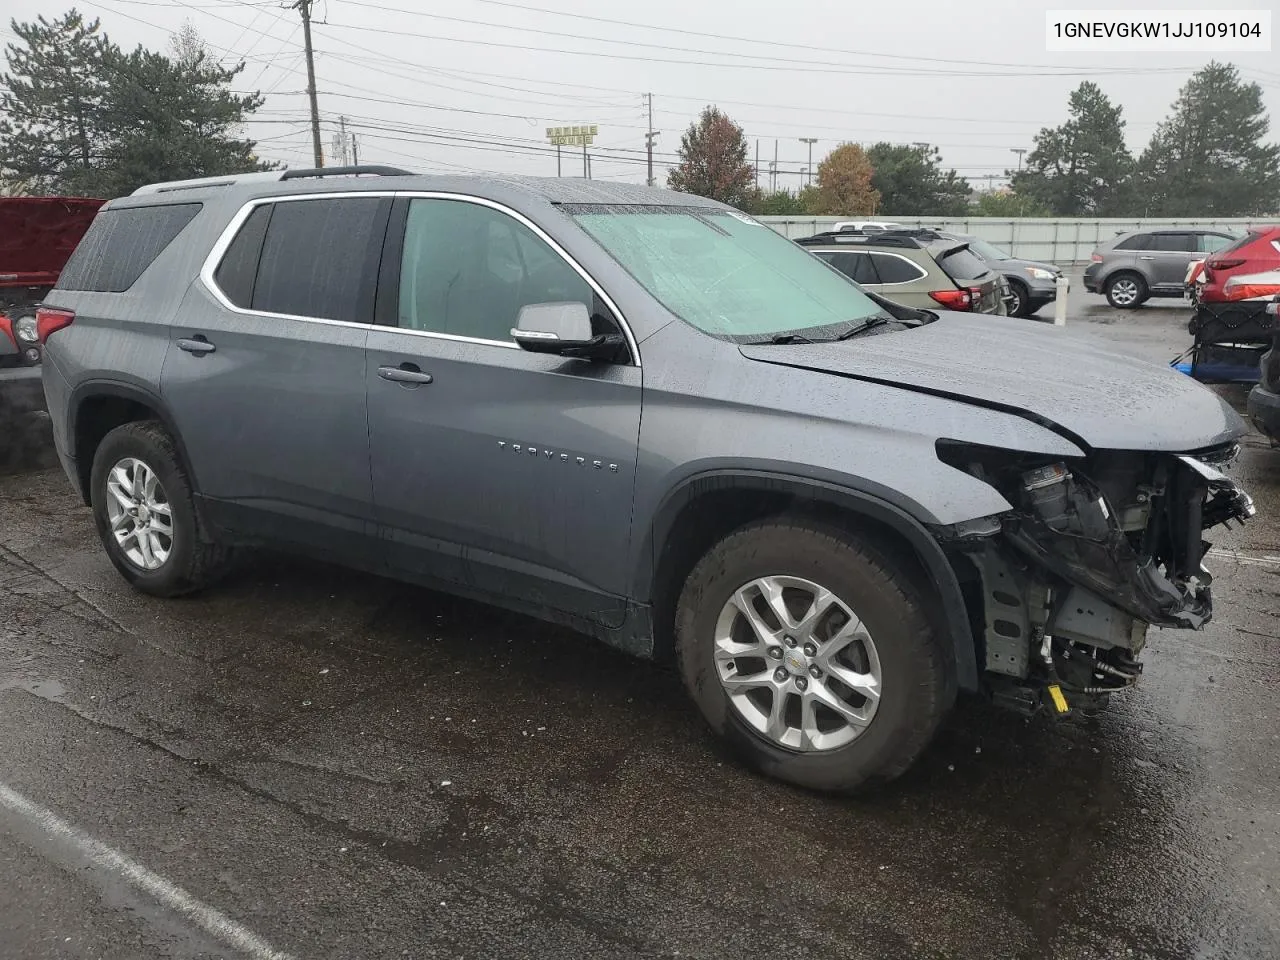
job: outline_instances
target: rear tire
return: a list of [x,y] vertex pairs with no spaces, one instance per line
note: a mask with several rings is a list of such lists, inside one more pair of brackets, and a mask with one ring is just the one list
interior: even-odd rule
[[[679,666],[686,687],[712,729],[755,770],[801,787],[846,793],[873,782],[887,781],[905,772],[929,741],[955,698],[937,636],[906,571],[866,542],[845,532],[801,520],[756,522],[724,539],[700,560],[685,584],[676,610],[676,643]],[[796,625],[818,607],[806,607],[796,583],[822,587],[836,599],[832,626],[816,629]],[[852,634],[851,652],[824,659],[823,649]],[[789,623],[774,615],[765,596],[781,597]],[[764,634],[757,656],[734,651]],[[740,613],[748,596],[757,618]],[[833,725],[857,714],[844,731]],[[874,701],[858,691],[877,689]],[[782,709],[773,707],[776,696],[784,696]]]
[[225,571],[231,554],[208,535],[196,509],[191,485],[179,458],[174,441],[159,421],[139,421],[125,424],[108,432],[95,451],[90,480],[90,498],[97,530],[111,562],[129,583],[142,592],[165,598],[193,593],[215,582]]
[[1110,305],[1117,309],[1133,309],[1140,306],[1150,295],[1145,281],[1139,274],[1125,271],[1114,275],[1108,279],[1104,291]]

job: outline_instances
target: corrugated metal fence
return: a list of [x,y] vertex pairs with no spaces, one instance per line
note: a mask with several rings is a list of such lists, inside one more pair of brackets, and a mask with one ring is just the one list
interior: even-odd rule
[[[1039,218],[1007,219],[980,217],[953,219],[880,217],[873,219],[897,222],[907,226],[923,226],[939,228],[951,232],[975,235],[1007,250],[1017,257],[1063,264],[1087,262],[1096,246],[1118,233],[1139,229],[1196,228],[1217,229],[1242,235],[1251,225],[1275,222],[1240,218],[1208,220],[1140,219],[1069,219]],[[766,216],[758,218],[783,235],[793,239],[832,229],[836,222],[854,218],[842,217],[795,217]]]

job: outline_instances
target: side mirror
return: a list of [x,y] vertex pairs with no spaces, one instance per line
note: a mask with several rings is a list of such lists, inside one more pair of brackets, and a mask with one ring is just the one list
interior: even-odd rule
[[622,341],[619,335],[593,335],[590,311],[582,302],[552,302],[526,305],[519,312],[516,327],[511,330],[511,335],[522,349],[537,353],[547,353],[586,359],[607,359],[615,354]]

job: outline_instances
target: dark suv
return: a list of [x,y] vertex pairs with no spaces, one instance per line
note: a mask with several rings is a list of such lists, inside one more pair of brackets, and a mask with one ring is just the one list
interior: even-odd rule
[[915,310],[884,302],[756,220],[698,196],[588,181],[411,176],[365,169],[272,173],[148,187],[103,209],[38,315],[47,350],[43,376],[61,462],[91,511],[110,561],[139,590],[170,597],[210,585],[236,545],[272,544],[480,598],[572,626],[640,656],[675,656],[690,694],[711,726],[762,772],[814,788],[845,789],[901,773],[925,746],[959,690],[980,691],[1020,711],[1089,709],[1136,680],[1147,624],[1196,628],[1212,615],[1201,528],[1252,514],[1250,501],[1220,470],[1245,425],[1214,393],[1171,369],[1118,357],[1058,329],[969,314]]

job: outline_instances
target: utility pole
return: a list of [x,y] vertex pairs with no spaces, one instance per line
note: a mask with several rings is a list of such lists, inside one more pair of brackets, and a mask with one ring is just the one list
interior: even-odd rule
[[1011,152],[1017,154],[1018,158],[1018,162],[1017,169],[1020,171],[1022,167],[1023,155],[1028,152],[1026,148],[1011,148]]
[[348,165],[349,161],[348,153],[349,147],[345,123],[345,116],[339,116],[339,134],[340,154],[342,166]]
[[758,191],[760,180],[759,157],[759,138],[757,138],[755,144],[755,159],[754,164],[755,182],[755,186]]
[[355,166],[359,166],[359,153],[356,135],[352,132],[350,141],[351,145],[352,164]]
[[775,154],[773,163],[771,168],[772,174],[772,179],[771,190],[776,193],[777,187],[777,175],[778,153],[778,140],[775,138]]
[[310,106],[314,161],[316,168],[324,168],[324,159],[321,143],[319,117],[315,79],[314,62],[311,33],[311,10],[314,0],[296,0],[292,7],[299,10],[302,19],[307,77],[307,90]]
[[653,129],[653,94],[648,92],[645,96],[648,109],[648,128],[646,133],[647,163],[647,184],[652,187],[655,183],[653,164],[653,158],[655,139],[661,134]]
[[557,165],[557,177],[562,177],[561,168],[561,147],[558,143],[556,147]]
[[584,179],[589,179],[588,158],[587,147],[584,139],[583,144],[583,171]]
[[807,169],[808,179],[808,184],[812,185],[812,155],[813,145],[817,142],[817,138],[799,138],[799,141],[808,145],[808,165]]

